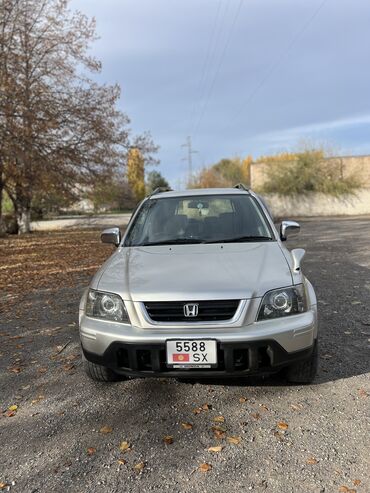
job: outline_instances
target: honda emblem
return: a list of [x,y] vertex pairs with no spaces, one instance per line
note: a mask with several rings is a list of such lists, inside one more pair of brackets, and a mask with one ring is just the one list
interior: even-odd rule
[[195,303],[191,304],[185,304],[183,308],[184,310],[184,316],[189,318],[192,317],[197,317],[198,315],[198,311],[199,305]]

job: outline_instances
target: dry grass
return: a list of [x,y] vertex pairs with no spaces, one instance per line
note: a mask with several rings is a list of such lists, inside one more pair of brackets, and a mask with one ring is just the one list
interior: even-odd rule
[[61,287],[73,287],[82,283],[87,283],[91,276],[111,253],[113,249],[108,245],[103,245],[100,241],[100,233],[96,230],[75,231],[48,233],[37,233],[21,236],[10,236],[4,239],[0,239],[0,313],[6,312],[16,304],[20,303],[27,296],[40,290],[55,290]]

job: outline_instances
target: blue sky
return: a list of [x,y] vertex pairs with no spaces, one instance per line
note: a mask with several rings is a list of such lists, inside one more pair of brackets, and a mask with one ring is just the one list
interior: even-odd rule
[[121,109],[131,117],[133,131],[137,133],[149,130],[160,149],[158,156],[161,162],[159,169],[175,187],[183,185],[187,174],[184,143],[187,136],[191,135],[194,149],[193,162],[195,170],[225,157],[250,155],[256,156],[294,149],[304,141],[326,145],[341,154],[370,154],[370,1],[363,0],[71,0],[70,6],[96,18],[99,40],[93,45],[92,53],[103,62],[103,69],[98,78],[101,82],[120,83],[122,90]]

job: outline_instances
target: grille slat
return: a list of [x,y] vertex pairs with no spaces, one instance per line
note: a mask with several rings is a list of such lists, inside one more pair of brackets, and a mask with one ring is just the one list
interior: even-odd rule
[[[206,301],[162,302],[148,302],[144,303],[145,308],[149,316],[153,321],[160,322],[187,322],[191,323],[205,321],[219,321],[232,319],[238,307],[240,300],[204,300]],[[198,304],[198,315],[195,317],[185,317],[184,312],[184,304]]]

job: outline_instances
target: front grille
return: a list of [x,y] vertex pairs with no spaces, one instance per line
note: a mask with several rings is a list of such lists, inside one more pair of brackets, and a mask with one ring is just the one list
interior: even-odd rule
[[[210,301],[194,301],[188,302],[184,301],[162,302],[148,302],[144,303],[145,308],[149,316],[153,321],[162,322],[187,322],[191,323],[198,322],[207,322],[229,320],[234,316],[239,304],[239,300],[212,300]],[[188,304],[196,304],[198,307],[198,314],[194,317],[186,317],[184,314],[184,306]]]

